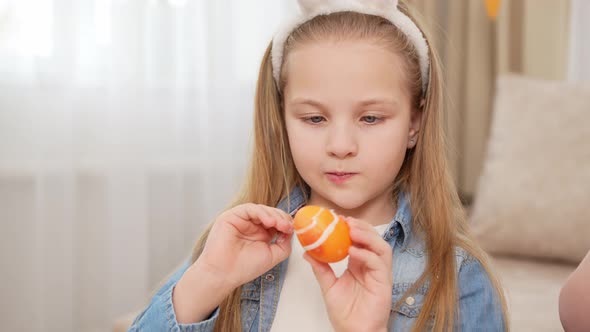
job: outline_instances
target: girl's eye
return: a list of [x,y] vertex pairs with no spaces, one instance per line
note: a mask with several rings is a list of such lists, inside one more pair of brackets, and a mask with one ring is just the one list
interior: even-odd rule
[[362,118],[365,123],[370,124],[374,124],[380,121],[381,119],[375,116],[363,116]]
[[306,118],[306,120],[314,124],[318,124],[322,122],[325,119],[321,116],[313,116]]

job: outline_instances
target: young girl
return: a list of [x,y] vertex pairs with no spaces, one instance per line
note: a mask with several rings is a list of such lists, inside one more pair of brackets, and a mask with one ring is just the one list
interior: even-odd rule
[[[443,95],[440,68],[436,53],[406,8],[393,0],[299,0],[303,16],[283,26],[265,53],[258,78],[255,106],[255,143],[248,177],[242,193],[232,207],[218,216],[197,242],[191,259],[156,293],[148,307],[135,319],[130,331],[382,331],[463,330],[502,331],[507,329],[503,294],[487,263],[486,255],[471,239],[457,194],[447,168],[443,135]],[[353,243],[346,261],[335,264],[320,263],[307,255],[293,237],[292,216],[303,205],[320,205],[346,217]]]

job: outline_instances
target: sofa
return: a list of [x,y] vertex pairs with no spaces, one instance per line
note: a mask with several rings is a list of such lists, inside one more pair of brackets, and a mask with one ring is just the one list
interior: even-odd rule
[[[484,164],[473,202],[466,210],[474,235],[491,257],[492,266],[498,274],[506,292],[511,331],[564,331],[559,320],[559,290],[590,248],[590,153],[590,87],[555,81],[547,81],[512,75],[498,77],[493,116]],[[114,324],[113,332],[126,331],[139,310],[118,319]]]

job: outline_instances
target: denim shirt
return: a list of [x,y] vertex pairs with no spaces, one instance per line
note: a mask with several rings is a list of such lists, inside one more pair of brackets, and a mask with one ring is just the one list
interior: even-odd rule
[[[400,195],[396,215],[390,223],[383,236],[393,249],[393,263],[392,270],[394,283],[391,294],[391,309],[389,323],[389,331],[409,331],[419,315],[428,287],[428,282],[409,295],[404,294],[418,279],[425,269],[427,262],[425,254],[425,244],[422,239],[412,232],[412,219],[409,202],[405,195]],[[455,254],[458,277],[458,307],[459,313],[454,330],[463,331],[504,331],[505,327],[500,303],[488,276],[480,263],[461,248],[456,248]],[[243,285],[241,296],[241,311],[242,331],[269,331],[275,315],[288,264],[286,259],[259,277]],[[135,319],[129,331],[193,331],[211,332],[219,315],[219,307],[204,321],[192,324],[181,324],[177,322],[172,302],[172,290],[190,264],[188,260],[181,268],[177,270],[152,298],[150,303]],[[291,214],[306,203],[302,189],[296,188],[290,193],[290,197],[281,201],[277,207]],[[401,301],[401,306],[393,306]]]

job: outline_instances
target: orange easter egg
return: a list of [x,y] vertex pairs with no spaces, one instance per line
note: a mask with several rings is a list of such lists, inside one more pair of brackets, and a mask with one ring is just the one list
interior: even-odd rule
[[319,261],[330,263],[336,262],[345,258],[348,254],[348,250],[351,245],[351,241],[348,224],[335,213],[334,211],[317,206],[305,206],[296,213],[293,224],[296,236],[303,247],[312,257]]

